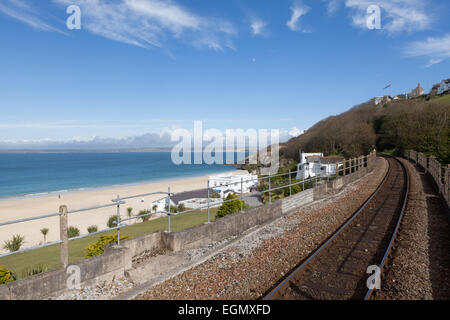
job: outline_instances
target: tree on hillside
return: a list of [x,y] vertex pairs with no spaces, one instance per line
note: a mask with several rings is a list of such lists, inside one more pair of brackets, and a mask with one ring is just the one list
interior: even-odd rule
[[434,156],[443,163],[448,163],[450,159],[449,124],[450,103],[429,101],[422,99],[396,101],[382,105],[376,105],[372,102],[364,103],[336,116],[332,116],[320,121],[302,135],[292,139],[282,145],[280,149],[280,158],[299,160],[299,151],[312,152],[322,152],[326,155],[335,154],[341,154],[346,157],[353,157],[369,153],[376,146],[377,150],[381,151],[389,149],[396,149],[400,151],[406,149],[414,149]]

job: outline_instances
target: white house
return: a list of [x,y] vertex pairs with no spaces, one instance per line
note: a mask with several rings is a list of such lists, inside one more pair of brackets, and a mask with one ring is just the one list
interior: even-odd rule
[[[206,198],[195,198],[187,200],[183,201],[180,201],[179,204],[183,204],[184,205],[186,209],[200,209],[204,210],[207,208],[208,204],[208,199]],[[213,198],[209,198],[209,205],[211,208],[218,207],[222,205],[223,201],[222,199]]]
[[[170,207],[177,207],[182,203],[186,209],[198,209],[204,206],[207,206],[208,198],[208,189],[200,189],[202,190],[197,190],[186,192],[176,194],[170,197]],[[166,207],[168,204],[168,196],[152,202],[151,207],[152,212],[166,212]],[[222,201],[221,199],[214,198],[210,198],[210,206],[215,207],[221,205]],[[210,188],[209,192],[211,195],[214,191]]]
[[373,99],[375,104],[375,105],[384,104],[388,103],[392,101],[391,97],[388,95],[386,95],[382,97],[376,97]]
[[440,95],[446,92],[450,91],[450,79],[446,79],[448,80],[442,80],[442,81],[439,86],[437,92],[438,95]]
[[[224,174],[212,176],[209,177],[209,187],[216,193],[220,194],[221,198],[225,198],[231,193],[246,193],[250,192],[250,189],[258,184],[258,176],[250,174],[232,174]],[[242,190],[240,189],[242,184]]]
[[345,159],[341,157],[323,157],[323,153],[306,153],[300,152],[300,162],[297,168],[297,174],[296,179],[302,180],[307,179],[318,176],[326,177],[328,176],[332,176],[336,174],[336,166],[342,167],[341,162]]

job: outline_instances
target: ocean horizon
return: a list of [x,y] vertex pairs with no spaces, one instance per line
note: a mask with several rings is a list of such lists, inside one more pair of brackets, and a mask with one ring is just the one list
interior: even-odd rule
[[194,177],[233,171],[235,167],[227,165],[188,164],[176,165],[172,163],[170,152],[96,152],[68,153],[63,152],[59,153],[38,153],[0,154],[0,200],[6,200],[11,198],[40,196],[102,188],[106,188],[127,185],[133,185],[145,183]]

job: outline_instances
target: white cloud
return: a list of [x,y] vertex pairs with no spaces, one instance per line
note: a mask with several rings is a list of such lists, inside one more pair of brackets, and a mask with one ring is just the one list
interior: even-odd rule
[[32,150],[45,149],[51,150],[60,149],[82,149],[91,150],[95,149],[136,148],[163,148],[172,146],[175,144],[171,140],[172,129],[168,128],[165,128],[158,133],[149,133],[141,135],[119,138],[104,138],[96,136],[94,137],[76,137],[64,139],[52,139],[48,138],[40,139],[28,139],[6,140],[0,140],[0,149],[8,150],[9,149],[15,150],[22,149],[34,149]]
[[[181,127],[175,126],[163,128],[160,132],[156,132],[124,137],[106,138],[97,136],[89,137],[83,137],[77,136],[70,138],[59,139],[55,138],[29,139],[0,139],[0,150],[12,150],[29,149],[34,150],[81,149],[89,150],[100,149],[118,149],[161,148],[170,148],[178,142],[172,140],[172,134],[174,130]],[[279,129],[279,138],[280,142],[284,142],[303,133],[298,128],[294,127],[291,129]],[[48,124],[44,124],[39,126],[31,127],[27,125],[21,126],[13,126],[16,128],[40,129],[45,128],[62,129],[67,127]],[[204,135],[204,147],[208,144],[210,137],[207,137],[205,128]],[[0,128],[8,128],[10,126],[0,125]],[[218,130],[225,136],[225,130]],[[187,129],[187,131],[193,134],[192,129]]]
[[146,48],[154,46],[159,47],[166,47],[168,39],[175,39],[198,47],[205,47],[215,50],[222,50],[224,46],[232,48],[231,38],[237,33],[233,25],[229,22],[218,19],[200,17],[172,1],[152,0],[121,0],[114,2],[108,2],[97,0],[53,0],[62,5],[76,4],[80,6],[82,14],[82,28],[94,34],[113,40]]
[[450,33],[440,38],[438,37],[430,37],[423,41],[418,41],[410,43],[406,49],[405,47],[405,55],[409,57],[425,57],[429,59],[427,66],[428,67],[434,64],[436,64],[450,58]]
[[294,127],[289,131],[289,135],[292,137],[297,137],[305,132],[301,130],[296,127]]
[[38,16],[38,9],[33,7],[26,3],[21,0],[7,0],[0,4],[0,12],[1,12],[32,27],[35,29],[43,31],[52,32],[64,33],[64,32],[53,26],[45,22],[40,18]]
[[252,35],[254,36],[261,35],[265,35],[265,28],[267,25],[267,23],[261,19],[259,18],[254,18],[251,20],[251,24],[250,26]]
[[299,21],[302,16],[308,13],[311,9],[310,7],[302,5],[299,3],[294,3],[291,8],[292,14],[290,20],[286,23],[287,27],[294,31],[308,32],[307,30],[303,29],[300,25]]
[[[177,40],[198,47],[204,47],[214,50],[223,50],[225,46],[233,49],[232,38],[238,33],[229,21],[207,17],[202,17],[193,13],[171,0],[118,0],[114,1],[94,0],[53,0],[53,2],[61,6],[78,5],[81,9],[81,28],[97,35],[116,41],[145,48],[156,47],[165,48],[169,40]],[[67,33],[59,30],[46,21],[43,13],[21,0],[1,0],[5,2],[0,5],[0,12],[25,23],[38,30]]]
[[428,12],[430,4],[429,2],[421,0],[378,0],[374,2],[373,0],[346,0],[345,5],[348,8],[352,10],[352,20],[354,25],[361,28],[367,29],[366,21],[367,19],[367,8],[371,5],[375,4],[382,8],[381,22],[382,28],[391,34],[396,34],[404,31],[409,32],[425,30],[431,27],[432,18]]
[[324,1],[328,2],[327,8],[327,12],[330,16],[335,14],[338,10],[341,4],[342,0],[326,0]]

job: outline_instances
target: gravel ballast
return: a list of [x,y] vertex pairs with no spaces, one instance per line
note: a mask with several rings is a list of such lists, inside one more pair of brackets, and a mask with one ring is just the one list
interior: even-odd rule
[[375,170],[359,180],[347,186],[339,193],[331,197],[304,207],[285,217],[279,219],[258,229],[232,244],[210,259],[186,271],[151,288],[146,292],[135,299],[191,299],[195,300],[218,299],[258,299],[324,241],[356,211],[378,187],[387,172],[387,161],[378,157]]

